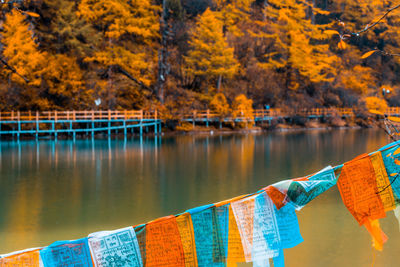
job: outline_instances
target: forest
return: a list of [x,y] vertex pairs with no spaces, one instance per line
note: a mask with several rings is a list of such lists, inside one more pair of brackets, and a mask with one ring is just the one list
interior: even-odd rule
[[400,10],[394,10],[370,29],[362,31],[398,3],[393,1],[315,0],[74,0],[2,0],[0,20],[0,110],[19,110],[158,109],[168,114],[194,109],[220,109],[245,103],[255,108],[274,107],[284,109],[324,107],[364,107],[368,101],[390,106],[400,106],[400,78],[398,74],[400,67]]

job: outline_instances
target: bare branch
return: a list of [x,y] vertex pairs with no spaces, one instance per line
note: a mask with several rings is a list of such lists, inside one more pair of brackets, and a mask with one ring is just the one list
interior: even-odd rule
[[385,18],[389,15],[388,14],[394,10],[399,8],[400,6],[400,4],[397,4],[397,5],[389,9],[376,21],[370,24],[367,24],[365,28],[357,32],[353,33],[353,35],[359,36],[360,34],[365,32],[376,26],[378,24]]
[[0,57],[0,62],[4,65],[10,70],[14,73],[18,75],[20,77],[27,83],[29,83],[29,79],[28,79],[24,76],[18,73],[16,69],[15,69],[7,63],[7,61]]
[[392,52],[376,49],[375,49],[376,51],[381,53],[382,55],[391,56],[399,56],[400,58],[400,53],[390,53]]
[[150,91],[152,91],[151,89],[142,82],[138,80],[134,77],[128,72],[120,66],[118,65],[114,65],[110,67],[112,67],[117,71],[124,75],[128,78],[136,83],[142,87]]

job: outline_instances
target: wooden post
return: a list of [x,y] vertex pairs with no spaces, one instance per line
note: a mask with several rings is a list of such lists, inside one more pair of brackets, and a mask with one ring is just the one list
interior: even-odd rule
[[140,136],[144,135],[143,134],[143,128],[142,124],[143,118],[143,110],[141,110],[140,119],[140,127],[139,125],[140,129]]
[[57,133],[55,127],[55,121],[53,121],[52,124],[52,129],[54,133],[55,140],[57,140]]
[[19,141],[21,128],[20,117],[20,111],[17,111],[18,123],[18,128],[17,137]]
[[127,134],[126,120],[127,118],[127,110],[124,110],[124,119],[123,123],[124,129],[124,135],[126,138]]
[[206,118],[206,126],[208,129],[209,125],[209,109],[207,109]]
[[92,110],[92,117],[91,115],[92,119],[91,117],[92,121],[91,126],[92,127],[91,131],[92,139],[94,138],[94,123],[95,117],[94,110]]
[[73,111],[73,119],[75,122],[76,118],[76,114],[74,109]]
[[28,115],[28,119],[30,122],[31,118],[31,110],[29,110]]
[[111,135],[111,128],[110,130],[111,124],[111,112],[112,111],[108,110],[108,137],[112,136]]
[[11,120],[14,120],[14,111],[12,109],[11,114]]
[[39,113],[40,112],[36,111],[36,131],[35,135],[36,139],[38,139],[39,127]]
[[196,112],[197,111],[193,110],[192,121],[193,131],[195,128],[195,122]]
[[54,114],[54,121],[57,122],[57,112],[55,109]]

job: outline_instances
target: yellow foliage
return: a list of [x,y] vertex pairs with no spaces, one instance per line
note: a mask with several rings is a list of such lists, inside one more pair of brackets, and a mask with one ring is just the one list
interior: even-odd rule
[[181,124],[176,126],[176,130],[178,131],[182,131],[186,132],[193,131],[193,124],[186,122],[182,122]]
[[102,64],[108,66],[116,65],[120,66],[146,85],[150,85],[151,79],[149,76],[150,73],[146,73],[142,72],[149,69],[151,65],[151,61],[146,60],[147,58],[144,52],[138,53],[140,52],[135,53],[121,46],[113,45],[114,46],[106,47],[103,51],[95,52],[94,56],[86,58],[85,61],[90,62],[94,61]]
[[362,95],[366,95],[370,90],[370,89],[375,88],[376,80],[373,75],[373,70],[370,68],[357,65],[351,70],[343,70],[340,74],[340,82],[344,88],[349,89],[357,93]]
[[235,98],[233,103],[232,104],[232,114],[234,118],[245,118],[249,120],[249,121],[253,121],[254,119],[254,111],[252,106],[253,102],[252,100],[247,98],[244,94],[240,94]]
[[213,112],[217,113],[220,118],[225,117],[229,112],[229,105],[224,94],[220,93],[216,93],[210,103],[211,109]]
[[185,59],[188,73],[197,76],[204,76],[210,79],[216,79],[220,76],[230,78],[237,72],[239,65],[234,56],[234,49],[229,47],[224,36],[222,31],[223,25],[220,19],[217,18],[217,14],[209,9],[207,9],[200,17],[197,22],[189,42],[191,49]]
[[213,0],[219,12],[218,14],[222,21],[224,26],[227,30],[229,32],[238,37],[243,36],[243,32],[239,29],[238,24],[248,21],[250,19],[251,9],[251,5],[255,0]]
[[150,0],[137,0],[133,1],[113,0],[82,0],[79,6],[79,10],[78,14],[91,22],[94,22],[103,28],[106,36],[115,39],[117,39],[125,34],[133,34],[138,38],[142,38],[143,41],[149,41],[150,39],[158,36],[159,27],[159,23],[155,12],[161,9],[157,6],[152,5]]
[[25,80],[18,75],[20,75],[28,79],[30,85],[37,86],[41,85],[41,76],[44,70],[45,59],[45,55],[39,51],[37,45],[32,38],[33,34],[29,29],[29,25],[25,20],[25,16],[15,9],[6,15],[6,19],[3,25],[3,30],[1,42],[4,45],[3,54],[9,65],[15,69],[18,74],[14,73],[7,69],[2,70],[7,75],[11,75],[11,79],[15,82],[22,84],[25,84]]
[[[332,82],[337,73],[337,70],[340,63],[340,58],[333,54],[329,49],[329,45],[326,40],[333,34],[339,34],[337,31],[329,30],[329,24],[325,25],[319,25],[314,23],[306,12],[308,10],[315,14],[322,14],[325,12],[310,5],[309,1],[303,0],[270,0],[266,10],[269,18],[265,24],[265,28],[269,30],[270,36],[264,36],[272,41],[273,45],[265,55],[265,61],[259,64],[261,67],[269,69],[283,69],[290,70],[295,69],[299,71],[300,75],[307,78],[312,82],[316,83],[323,82]],[[291,88],[295,88],[299,86],[291,86]],[[289,84],[295,81],[288,81]]]
[[80,106],[85,103],[93,103],[93,97],[90,90],[86,89],[82,71],[74,58],[61,54],[56,54],[58,55],[50,56],[47,60],[47,66],[44,75],[46,82],[49,87],[49,93],[61,99],[68,99],[69,103],[62,103],[70,106],[63,106],[63,108],[73,108],[77,106]]
[[367,97],[365,98],[365,102],[366,106],[369,111],[377,111],[381,113],[383,113],[387,110],[388,106],[386,101],[384,99],[373,96],[369,97]]

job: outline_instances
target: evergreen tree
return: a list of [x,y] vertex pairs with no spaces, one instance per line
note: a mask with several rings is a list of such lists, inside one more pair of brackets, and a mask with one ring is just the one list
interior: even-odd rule
[[[103,93],[100,92],[107,101],[109,106],[115,106],[116,101],[115,97],[119,79],[118,75],[124,75],[141,87],[148,89],[154,80],[155,65],[156,57],[156,41],[158,37],[159,23],[155,12],[160,9],[152,5],[149,0],[128,1],[124,0],[83,0],[79,6],[79,14],[96,27],[100,29],[103,35],[103,41],[97,47],[95,52],[85,58],[85,62],[93,62],[99,64],[107,69],[106,74],[101,74],[109,79],[107,83],[103,82],[97,83],[102,89]],[[140,89],[136,86],[136,90]]]
[[15,72],[8,69],[3,69],[4,74],[8,76],[12,81],[21,84],[27,83],[32,86],[39,86],[41,83],[41,76],[43,72],[43,68],[45,61],[45,55],[38,50],[38,46],[33,39],[33,34],[29,29],[29,24],[25,21],[25,17],[19,10],[14,9],[9,13],[7,15],[3,27],[3,31],[1,35],[1,43],[4,45],[2,53],[9,66],[13,68]]
[[232,78],[238,69],[238,63],[234,56],[234,49],[229,47],[223,33],[223,25],[221,21],[213,11],[207,9],[200,17],[197,22],[189,43],[191,48],[186,59],[186,63],[188,67],[187,72],[196,76],[205,78],[209,81],[214,81],[218,91],[220,88],[222,78]]

